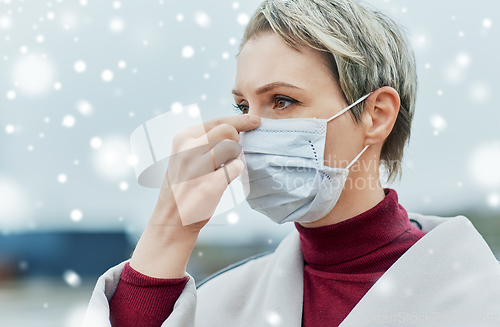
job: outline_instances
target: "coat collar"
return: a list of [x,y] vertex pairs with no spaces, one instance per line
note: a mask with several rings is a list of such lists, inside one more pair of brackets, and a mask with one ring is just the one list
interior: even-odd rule
[[396,261],[373,286],[358,303],[340,325],[341,327],[354,326],[359,327],[389,324],[391,319],[408,326],[417,322],[436,326],[457,325],[456,319],[466,319],[470,322],[476,317],[494,315],[499,319],[500,301],[500,266],[488,245],[470,221],[464,216],[448,218],[410,214],[410,218],[415,220],[428,229],[427,233]]
[[[421,319],[422,323],[438,326],[446,325],[446,319],[473,319],[478,315],[498,315],[500,308],[500,266],[488,245],[469,220],[463,216],[452,217],[448,218],[409,213],[409,218],[419,223],[426,234],[398,259],[380,278],[357,304],[344,320],[339,327],[365,327],[391,323],[391,319],[402,325],[416,325],[414,319]],[[271,274],[273,289],[268,294],[270,312],[278,313],[284,326],[300,327],[302,319],[303,297],[303,258],[300,247],[299,233],[295,229],[282,241],[276,250],[275,271]]]
[[[338,327],[364,327],[383,326],[391,324],[406,326],[426,325],[433,326],[456,326],[457,322],[446,324],[454,319],[498,319],[500,307],[500,265],[482,237],[467,218],[462,216],[447,218],[408,213],[409,219],[419,225],[426,234],[401,256],[377,281]],[[271,325],[293,327],[301,327],[303,307],[303,274],[304,264],[298,231],[294,229],[280,243],[273,253],[248,262],[213,279],[196,290],[193,281],[189,280],[172,313],[162,326],[193,326],[185,320],[196,319],[196,326],[232,326],[247,327]]]

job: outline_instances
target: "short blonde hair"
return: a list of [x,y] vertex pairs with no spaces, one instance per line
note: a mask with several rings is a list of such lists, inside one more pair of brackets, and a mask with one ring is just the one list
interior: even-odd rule
[[[406,36],[406,32],[392,19],[375,9],[369,9],[353,0],[264,0],[251,18],[246,28],[240,47],[240,52],[249,39],[258,36],[261,32],[274,31],[287,44],[299,52],[297,45],[308,46],[321,52],[333,76],[339,85],[348,104],[352,103],[364,95],[384,86],[391,86],[398,92],[401,102],[398,116],[392,131],[385,141],[381,151],[380,160],[387,170],[389,180],[394,180],[397,176],[401,177],[401,163],[404,148],[409,140],[416,99],[417,83],[415,56]],[[359,124],[364,104],[360,103],[350,110],[355,119]]]

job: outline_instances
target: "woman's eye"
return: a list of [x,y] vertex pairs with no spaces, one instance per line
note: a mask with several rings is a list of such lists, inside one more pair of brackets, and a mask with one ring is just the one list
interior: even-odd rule
[[[276,96],[273,101],[273,105],[274,104],[276,109],[278,110],[282,110],[286,109],[289,105],[300,102],[298,101],[293,99],[280,96]],[[233,104],[233,108],[234,107],[236,112],[240,114],[248,114],[249,109],[249,105],[237,104]]]
[[236,112],[240,114],[247,114],[248,112],[248,106],[246,105],[237,104],[233,104],[233,108],[234,107]]
[[276,104],[276,108],[279,110],[284,110],[289,104],[288,105],[286,104],[287,102],[291,104],[297,103],[298,101],[293,99],[277,96],[276,98],[275,96],[274,103]]

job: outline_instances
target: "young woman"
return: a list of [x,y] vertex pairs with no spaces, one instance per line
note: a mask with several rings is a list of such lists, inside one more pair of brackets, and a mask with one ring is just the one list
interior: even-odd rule
[[[404,148],[409,138],[416,98],[417,80],[414,55],[401,28],[382,13],[366,8],[352,0],[265,0],[247,25],[240,49],[234,93],[236,105],[243,115],[222,118],[203,123],[205,134],[193,127],[185,130],[173,140],[173,152],[185,154],[170,160],[156,208],[131,258],[110,269],[99,278],[87,310],[84,326],[371,326],[388,324],[454,326],[464,322],[473,325],[500,323],[500,265],[481,236],[465,216],[445,218],[409,213],[399,204],[396,190],[381,188],[378,165],[383,164],[390,179],[398,177]],[[242,179],[250,206],[277,223],[294,222],[296,229],[281,242],[276,250],[252,257],[225,268],[198,285],[185,270],[200,231],[208,222],[229,182],[242,174]],[[185,151],[199,145],[203,137],[211,146],[202,151]],[[172,182],[180,176],[184,183]]]

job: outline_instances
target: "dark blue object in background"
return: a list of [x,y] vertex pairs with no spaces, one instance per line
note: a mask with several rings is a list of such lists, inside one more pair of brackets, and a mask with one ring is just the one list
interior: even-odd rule
[[53,232],[39,233],[31,233],[0,235],[0,271],[4,271],[2,278],[18,276],[28,277],[39,276],[61,276],[67,270],[71,270],[83,277],[92,277],[99,276],[111,267],[125,260],[130,258],[134,247],[128,242],[125,233],[110,233]]

